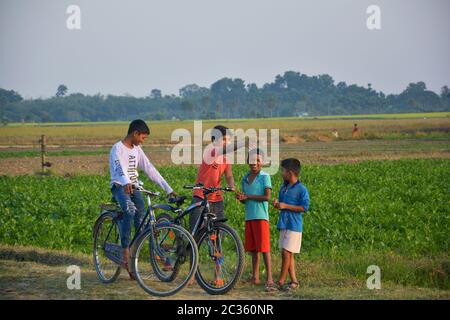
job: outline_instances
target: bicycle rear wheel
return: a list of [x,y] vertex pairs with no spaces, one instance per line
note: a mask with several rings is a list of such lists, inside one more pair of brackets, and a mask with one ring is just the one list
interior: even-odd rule
[[198,263],[198,253],[197,246],[194,239],[189,232],[180,226],[169,223],[161,223],[147,229],[136,241],[135,250],[132,254],[131,258],[133,271],[140,286],[148,293],[157,296],[168,296],[174,294],[186,286],[195,273]]
[[198,283],[207,293],[214,295],[224,294],[232,290],[239,280],[242,274],[244,266],[244,250],[242,242],[236,231],[225,223],[214,223],[213,229],[209,232],[205,229],[200,232],[197,238],[199,257],[199,265],[195,276]]
[[94,240],[93,243],[93,259],[95,268],[100,281],[104,283],[113,283],[119,276],[121,271],[121,267],[116,261],[120,261],[121,257],[121,252],[119,228],[112,212],[104,212],[97,220],[94,226],[93,235]]

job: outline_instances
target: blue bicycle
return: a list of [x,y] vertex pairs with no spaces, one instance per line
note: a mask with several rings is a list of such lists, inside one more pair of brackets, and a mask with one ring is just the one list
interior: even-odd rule
[[[142,192],[146,197],[148,206],[144,217],[134,235],[130,244],[130,261],[131,271],[138,283],[147,293],[157,296],[166,296],[174,294],[185,287],[193,277],[197,269],[198,263],[198,248],[192,235],[181,226],[167,221],[156,222],[154,211],[159,205],[152,205],[151,197],[160,196],[158,192],[149,191],[144,189],[142,183],[138,183],[134,188],[134,192]],[[102,211],[93,228],[93,256],[95,268],[100,281],[104,283],[112,283],[118,278],[121,272],[122,256],[123,251],[120,244],[120,235],[119,220],[123,217],[123,212],[117,202],[113,200],[109,203],[102,205]]]

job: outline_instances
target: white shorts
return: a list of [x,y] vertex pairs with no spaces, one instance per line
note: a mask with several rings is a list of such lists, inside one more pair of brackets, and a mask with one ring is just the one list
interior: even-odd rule
[[302,234],[302,232],[298,232],[290,230],[285,229],[281,229],[280,232],[279,247],[280,249],[284,249],[290,252],[295,253],[299,253],[301,248]]

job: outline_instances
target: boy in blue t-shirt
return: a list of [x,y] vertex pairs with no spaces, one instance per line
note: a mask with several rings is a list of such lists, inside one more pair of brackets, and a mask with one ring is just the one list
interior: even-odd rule
[[[309,194],[307,188],[298,180],[301,166],[299,160],[291,158],[281,161],[281,172],[284,182],[280,190],[278,200],[276,198],[273,202],[274,207],[280,210],[277,227],[280,231],[280,236],[279,245],[282,252],[282,263],[280,277],[278,281],[279,287],[284,290],[288,290],[295,289],[299,286],[295,271],[295,263],[294,254],[300,252],[302,236],[302,219],[303,213],[307,212],[309,208]],[[285,282],[289,272],[291,283],[285,286]]]
[[260,257],[260,252],[263,257],[267,275],[266,286],[266,291],[272,291],[276,290],[272,276],[272,272],[270,252],[270,231],[268,205],[271,195],[272,188],[270,175],[260,169],[262,168],[264,157],[263,151],[257,148],[249,151],[247,162],[248,162],[250,171],[244,177],[242,181],[242,192],[237,192],[236,197],[241,203],[245,204],[245,250],[251,254],[252,258],[252,277],[250,282],[256,285],[260,283],[259,275]]

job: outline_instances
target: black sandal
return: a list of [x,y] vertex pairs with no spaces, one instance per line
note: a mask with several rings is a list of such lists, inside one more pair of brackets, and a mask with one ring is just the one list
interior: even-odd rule
[[274,292],[279,291],[279,286],[278,286],[273,282],[274,283],[266,284],[265,287],[265,291],[268,292]]
[[283,286],[283,291],[289,291],[297,289],[299,287],[299,283],[297,282],[292,282],[287,285]]
[[136,280],[134,273],[129,270],[129,267],[128,262],[122,262],[122,268],[123,268],[127,271],[130,278],[130,280]]

